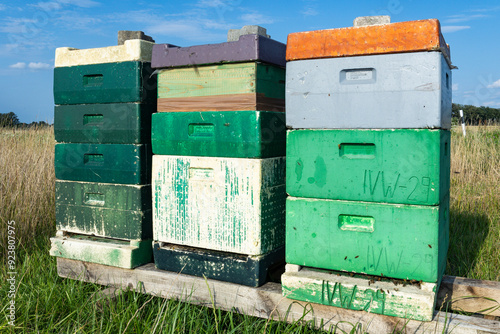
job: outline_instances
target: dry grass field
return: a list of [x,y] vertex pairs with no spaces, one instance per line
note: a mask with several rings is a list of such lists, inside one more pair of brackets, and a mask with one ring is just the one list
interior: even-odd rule
[[[49,238],[55,234],[54,183],[54,143],[53,127],[27,130],[0,130],[0,223],[0,259],[3,265],[6,261],[8,221],[15,220],[17,286],[16,303],[16,327],[9,327],[4,316],[0,316],[0,331],[32,333],[73,332],[83,333],[150,332],[152,327],[159,332],[200,332],[259,333],[263,331],[270,333],[317,333],[321,332],[300,323],[288,324],[284,322],[264,320],[233,313],[148,296],[135,292],[128,292],[117,299],[116,303],[103,307],[94,297],[102,287],[92,284],[58,278],[55,259],[49,256]],[[451,175],[450,244],[446,274],[471,278],[500,281],[500,126],[469,127],[467,137],[463,137],[459,128],[452,129]],[[7,293],[7,284],[0,284],[0,313],[5,313],[8,302]],[[0,270],[0,283],[7,279],[7,266],[1,265]],[[359,332],[354,324],[352,333]]]

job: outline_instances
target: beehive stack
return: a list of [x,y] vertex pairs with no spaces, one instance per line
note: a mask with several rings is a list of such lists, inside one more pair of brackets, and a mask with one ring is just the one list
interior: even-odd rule
[[[151,147],[150,140],[151,114],[156,110],[156,80],[152,77],[151,62],[153,42],[141,39],[131,39],[118,46],[90,49],[57,48],[56,53],[54,79],[55,116],[54,123],[55,138],[56,208],[57,235],[52,240],[51,255],[119,267],[130,268],[152,261],[151,163]],[[124,34],[144,38],[142,32],[119,32],[119,41]]]
[[264,284],[269,267],[284,262],[285,152],[285,117],[284,113],[285,73],[285,45],[259,34],[239,34],[234,31],[228,35],[237,35],[235,40],[224,43],[179,48],[168,45],[154,45],[152,67],[158,69],[158,111],[152,119],[153,170],[152,175],[153,205],[154,260],[157,268],[252,286]]
[[287,174],[286,252],[287,272],[282,276],[283,292],[289,298],[421,320],[432,320],[436,292],[445,269],[449,230],[449,191],[451,100],[451,67],[449,49],[445,43],[437,19],[389,24],[361,25],[355,27],[289,34],[287,48],[287,79],[286,96],[287,118]]

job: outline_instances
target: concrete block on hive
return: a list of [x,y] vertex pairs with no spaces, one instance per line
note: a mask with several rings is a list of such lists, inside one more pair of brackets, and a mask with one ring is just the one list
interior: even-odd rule
[[143,240],[152,238],[151,185],[145,185],[141,186],[135,185],[113,184],[56,180],[55,188],[56,224],[58,230],[79,234],[84,234],[110,238]]
[[228,34],[227,41],[229,42],[238,41],[240,36],[245,35],[250,35],[250,34],[263,36],[269,38],[272,36],[268,35],[267,34],[267,29],[256,25],[247,25],[245,26],[244,26],[240,29],[232,29],[228,30]]
[[199,45],[187,47],[173,47],[169,44],[157,44],[153,47],[152,64],[152,68],[163,68],[191,66],[222,63],[257,61],[284,67],[286,63],[285,57],[286,49],[286,45],[282,43],[260,35],[253,34],[239,36],[239,40],[224,43]]
[[288,197],[286,209],[286,262],[303,266],[358,273],[434,283],[440,282],[445,269],[449,234],[449,204],[447,199],[440,206],[424,206],[315,199]]
[[390,21],[390,16],[386,15],[380,15],[378,16],[368,16],[358,17],[354,19],[353,24],[354,27],[368,26],[375,25],[388,24],[392,21]]
[[55,105],[54,118],[54,131],[56,142],[73,143],[127,144],[146,144],[151,142],[151,117],[152,113],[156,112],[156,105],[152,104],[132,103],[112,103],[108,104],[59,105]]
[[284,242],[284,218],[285,202],[284,167],[285,161],[284,157],[261,159],[224,158],[154,155],[152,187],[153,191],[153,228],[154,240],[162,242],[220,251],[250,255],[261,255],[282,246]]
[[148,41],[153,43],[155,42],[153,38],[152,37],[145,34],[141,31],[133,31],[122,30],[118,31],[118,40],[117,44],[119,45],[123,45],[127,40],[143,40]]
[[451,70],[441,52],[415,52],[406,53],[292,61],[287,64],[286,81],[286,100],[287,126],[297,129],[332,128],[435,128],[451,129],[451,115],[452,77]]
[[223,64],[161,70],[158,74],[158,111],[162,112],[183,111],[223,111],[248,110],[284,111],[285,99],[285,68],[254,62]]
[[427,205],[438,205],[448,196],[450,183],[450,132],[443,130],[419,129],[337,130],[289,130],[287,134],[287,183],[287,193],[293,196],[300,197],[376,202]]
[[55,145],[55,175],[57,179],[64,180],[107,183],[130,184],[150,184],[151,172],[151,149],[150,145],[140,144],[87,144],[61,143]]
[[155,113],[153,117],[152,128],[152,146],[154,154],[169,155],[204,156],[240,158],[267,158],[285,155],[285,143],[286,139],[285,116],[283,112],[253,111],[240,111],[210,112]]

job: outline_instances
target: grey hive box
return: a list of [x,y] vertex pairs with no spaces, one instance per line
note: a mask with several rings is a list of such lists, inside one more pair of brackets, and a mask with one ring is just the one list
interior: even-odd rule
[[411,53],[390,54],[292,61],[287,63],[286,74],[286,97],[287,127],[297,129],[332,129],[349,128],[353,129],[382,128],[434,128],[451,129],[451,69],[441,52],[415,52]]

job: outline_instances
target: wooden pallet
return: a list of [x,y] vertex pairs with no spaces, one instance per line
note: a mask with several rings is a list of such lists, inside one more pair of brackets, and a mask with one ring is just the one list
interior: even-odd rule
[[[313,321],[316,326],[328,330],[336,328],[349,332],[355,324],[360,332],[377,333],[385,333],[402,330],[406,333],[439,333],[470,334],[500,333],[500,321],[461,315],[436,310],[432,322],[423,322],[334,307],[291,300],[283,297],[280,283],[268,283],[258,288],[254,288],[221,281],[211,280],[156,269],[154,264],[148,264],[132,270],[61,258],[57,258],[58,276],[125,289],[140,289],[141,292],[165,298],[174,298],[191,303],[245,314],[262,318],[284,321]],[[442,305],[445,296],[460,302],[450,304],[452,308],[470,312],[474,312],[491,307],[498,307],[498,303],[493,303],[489,299],[500,301],[500,282],[488,282],[445,276],[439,291],[438,305]],[[489,316],[500,316],[500,309],[496,308]]]

